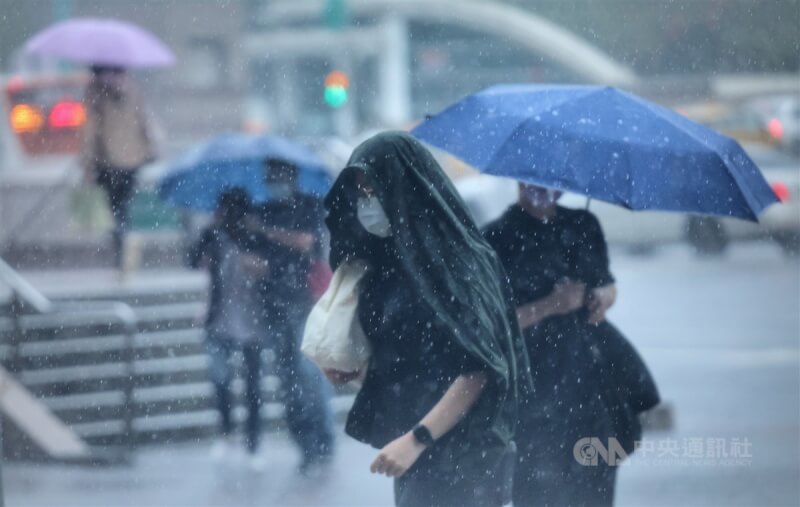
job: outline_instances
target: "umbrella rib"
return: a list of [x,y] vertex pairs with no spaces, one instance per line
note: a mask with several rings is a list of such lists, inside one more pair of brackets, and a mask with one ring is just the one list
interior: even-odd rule
[[[733,170],[725,163],[718,150],[714,148],[705,140],[700,138],[694,133],[678,124],[668,115],[656,108],[647,107],[655,112],[658,116],[677,128],[683,133],[691,137],[713,151],[715,158],[726,168],[725,172],[736,188],[739,194],[748,206],[748,216],[758,222],[758,216],[753,210],[753,204],[762,205],[749,191],[749,186],[744,184]],[[723,139],[723,141],[730,143],[731,140]],[[737,146],[739,144],[732,142]]]

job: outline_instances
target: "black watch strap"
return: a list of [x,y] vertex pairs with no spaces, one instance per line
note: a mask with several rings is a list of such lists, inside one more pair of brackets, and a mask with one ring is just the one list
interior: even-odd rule
[[421,424],[417,424],[414,428],[412,432],[415,438],[418,442],[426,447],[431,447],[435,442],[435,440],[427,427]]

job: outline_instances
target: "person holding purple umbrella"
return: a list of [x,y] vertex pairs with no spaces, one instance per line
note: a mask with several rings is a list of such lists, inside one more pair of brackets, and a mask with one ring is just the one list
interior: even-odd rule
[[132,23],[112,18],[78,17],[61,21],[47,27],[36,34],[25,43],[24,50],[29,56],[58,59],[89,66],[90,78],[85,94],[87,119],[83,131],[83,143],[80,160],[87,180],[100,186],[106,193],[114,221],[112,244],[115,266],[123,269],[125,234],[129,219],[129,206],[134,190],[137,170],[155,157],[151,131],[143,113],[144,107],[137,90],[127,76],[126,69],[153,68],[171,66],[175,61],[175,56],[167,46],[150,32]]
[[143,104],[138,92],[122,67],[96,65],[91,67],[91,77],[85,93],[85,100],[87,115],[83,136],[80,161],[87,181],[97,184],[106,194],[114,222],[111,241],[115,267],[124,271],[127,266],[125,259],[125,238],[129,223],[129,207],[134,194],[137,170],[152,159],[155,153],[150,127],[145,117]]

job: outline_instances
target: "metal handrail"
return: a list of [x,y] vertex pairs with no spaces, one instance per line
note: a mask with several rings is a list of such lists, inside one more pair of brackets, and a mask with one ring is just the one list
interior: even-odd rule
[[89,320],[110,317],[122,325],[125,342],[123,362],[125,366],[124,398],[125,402],[123,416],[128,448],[132,448],[134,443],[133,426],[134,350],[134,337],[138,330],[138,321],[134,311],[130,305],[117,301],[99,301],[53,302],[29,283],[0,257],[0,280],[8,285],[11,291],[11,314],[13,329],[12,358],[16,358],[18,345],[24,332],[21,316],[25,313],[21,309],[29,306],[35,314],[45,315],[68,314],[73,316],[77,314]]
[[31,306],[36,312],[41,314],[48,313],[52,310],[52,304],[49,299],[29,283],[0,257],[0,280],[8,285],[12,291],[12,295],[16,294],[23,302]]

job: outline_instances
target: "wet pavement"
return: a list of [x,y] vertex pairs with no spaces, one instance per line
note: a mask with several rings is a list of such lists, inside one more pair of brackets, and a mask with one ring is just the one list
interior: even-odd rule
[[[670,247],[641,258],[612,251],[613,270],[618,279],[620,298],[610,317],[637,346],[655,374],[664,400],[672,405],[674,420],[671,430],[647,433],[645,446],[621,467],[618,482],[617,505],[798,505],[800,501],[800,345],[800,261],[784,257],[776,247],[761,243],[736,245],[723,258],[699,259],[683,247]],[[217,464],[208,459],[209,442],[142,449],[133,466],[101,469],[46,465],[4,464],[3,474],[6,503],[10,506],[124,506],[309,505],[391,505],[391,481],[371,475],[368,470],[374,451],[341,435],[336,461],[326,475],[303,479],[293,472],[299,458],[284,434],[270,434],[265,440],[266,467],[260,472],[251,471],[243,459]]]

